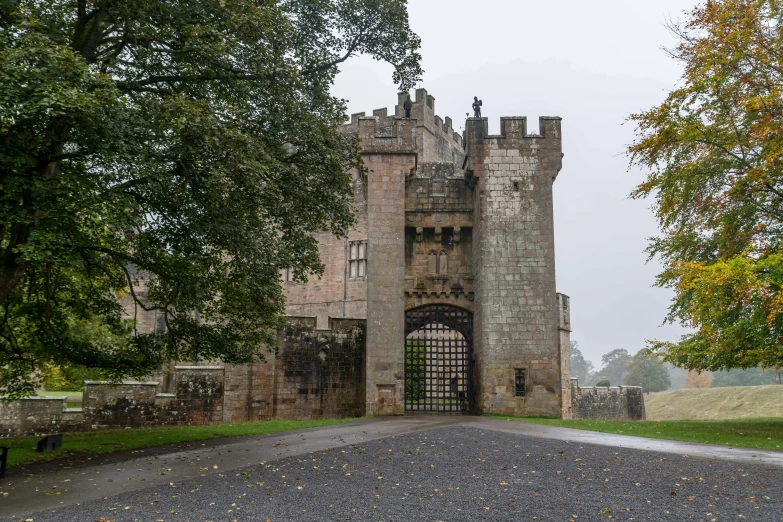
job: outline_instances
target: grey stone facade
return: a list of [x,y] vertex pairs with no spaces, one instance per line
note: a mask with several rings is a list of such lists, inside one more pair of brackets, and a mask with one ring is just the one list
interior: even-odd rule
[[[317,316],[319,324],[325,324],[329,317],[362,317],[367,319],[367,414],[399,414],[404,412],[404,312],[424,305],[449,304],[473,312],[473,410],[477,412],[569,416],[569,326],[562,328],[562,306],[568,306],[568,297],[558,298],[555,286],[552,186],[562,165],[560,118],[541,118],[541,135],[528,135],[525,118],[501,118],[501,135],[489,136],[487,119],[467,119],[464,138],[453,131],[452,120],[435,115],[435,98],[420,88],[415,94],[410,120],[403,117],[404,94],[400,94],[392,117],[385,108],[353,116],[342,132],[360,138],[365,171],[353,173],[358,222],[342,249],[327,233],[318,236],[326,272],[322,278],[305,284],[287,283],[287,303],[291,314]],[[349,278],[349,242],[367,240],[367,275],[363,278]],[[524,397],[515,393],[515,377],[521,370],[527,378]]]

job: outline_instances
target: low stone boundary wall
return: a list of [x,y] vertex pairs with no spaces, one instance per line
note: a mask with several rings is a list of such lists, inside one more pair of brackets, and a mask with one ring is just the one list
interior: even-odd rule
[[82,408],[66,408],[66,397],[33,397],[12,401],[0,398],[0,436],[14,436],[100,429],[148,427],[153,426],[215,424],[222,422],[224,375],[224,367],[192,366],[180,366],[175,368],[175,393],[169,394],[158,393],[160,383],[129,381],[113,386],[103,382],[87,381],[84,388]]
[[644,398],[642,387],[579,387],[577,378],[571,378],[571,401],[572,407],[570,413],[572,419],[583,420],[645,420]]
[[330,318],[329,329],[317,329],[315,317],[289,317],[289,325],[279,330],[277,350],[266,354],[265,360],[243,365],[197,366],[175,366],[170,393],[160,393],[163,379],[146,382],[127,381],[115,386],[102,382],[86,381],[81,408],[67,408],[65,397],[34,397],[12,401],[0,398],[0,437],[61,432],[163,426],[211,424],[276,419],[295,419],[299,420],[364,416],[365,409],[366,319]]

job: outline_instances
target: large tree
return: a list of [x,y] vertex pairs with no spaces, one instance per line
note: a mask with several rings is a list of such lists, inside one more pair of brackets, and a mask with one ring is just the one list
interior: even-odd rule
[[671,26],[680,42],[670,53],[685,66],[681,82],[660,105],[631,117],[637,125],[637,139],[629,148],[633,163],[650,173],[631,195],[636,198],[651,197],[662,234],[650,242],[649,253],[660,258],[664,266],[656,284],[673,289],[676,295],[667,317],[693,330],[675,343],[658,342],[654,345],[666,360],[694,371],[783,366],[783,142],[783,5],[773,0],[711,0],[694,9],[683,23]]
[[570,359],[571,377],[577,378],[581,385],[586,385],[588,377],[593,370],[593,363],[590,361],[585,359],[578,347],[577,341],[571,341],[570,346]]
[[[391,63],[400,89],[409,89],[420,77],[419,39],[408,27],[406,0],[0,0],[0,387],[13,396],[32,392],[34,370],[45,364],[58,363],[105,369],[112,378],[145,375],[167,359],[245,362],[260,354],[260,346],[280,323],[284,304],[278,271],[292,267],[297,280],[323,270],[311,231],[326,230],[341,236],[352,223],[350,170],[360,165],[356,142],[342,137],[335,128],[345,121],[345,103],[328,92],[341,62],[360,52]],[[140,309],[157,311],[167,327],[162,335],[141,335],[122,318],[121,299],[130,297]],[[151,275],[145,299],[132,292],[136,271]]]
[[645,393],[664,391],[671,387],[671,379],[669,373],[662,363],[660,358],[651,353],[646,348],[636,353],[628,367],[628,371],[624,378],[623,383],[629,386],[640,386]]
[[595,372],[594,376],[594,380],[601,381],[606,380],[617,385],[623,382],[628,370],[628,367],[632,361],[632,357],[626,349],[615,349],[603,355],[601,359],[603,367]]

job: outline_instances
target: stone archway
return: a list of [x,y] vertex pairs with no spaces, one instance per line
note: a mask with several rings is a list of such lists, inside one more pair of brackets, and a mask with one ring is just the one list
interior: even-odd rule
[[431,304],[408,310],[405,315],[405,385],[404,392],[406,412],[466,412],[472,410],[473,352],[473,313],[461,308],[444,304]]

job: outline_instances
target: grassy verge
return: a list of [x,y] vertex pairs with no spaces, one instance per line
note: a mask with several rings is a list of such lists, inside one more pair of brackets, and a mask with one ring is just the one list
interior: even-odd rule
[[491,415],[497,418],[560,427],[616,434],[671,440],[783,451],[783,418],[768,418],[713,420],[642,421],[615,421],[569,420],[542,418],[520,418],[497,415]]
[[644,401],[647,419],[660,421],[669,420],[706,420],[740,418],[768,418],[783,417],[783,385],[766,385],[764,386],[751,386],[697,389],[686,389],[645,395]]
[[83,392],[78,390],[75,391],[37,391],[36,395],[40,396],[59,397],[66,397],[67,407],[71,408],[82,407],[82,400]]
[[216,438],[266,434],[301,429],[334,425],[357,419],[341,419],[337,420],[293,421],[263,421],[235,424],[204,426],[189,426],[115,430],[84,433],[65,433],[63,439],[62,451],[38,453],[34,450],[40,437],[16,437],[0,439],[0,445],[9,446],[8,461],[9,468],[22,464],[56,459],[78,454],[103,454],[187,442],[198,441]]

